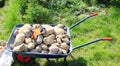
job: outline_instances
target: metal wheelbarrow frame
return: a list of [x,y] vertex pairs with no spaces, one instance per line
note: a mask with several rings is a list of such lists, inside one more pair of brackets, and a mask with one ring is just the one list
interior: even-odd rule
[[[23,26],[23,24],[18,24],[20,25],[17,25],[14,27],[10,37],[6,46],[7,47],[7,51],[8,49],[9,51],[14,53],[13,54],[14,61],[15,60],[19,61],[23,63],[27,63],[31,61],[36,58],[46,58],[48,62],[50,62],[51,66],[53,66],[53,65],[50,61],[49,58],[63,58],[64,56],[64,65],[67,66],[66,57],[70,54],[71,54],[72,51],[79,48],[86,46],[99,41],[104,40],[112,40],[112,38],[99,38],[90,42],[78,45],[79,46],[73,47],[72,48],[72,44],[71,37],[70,39],[70,43],[69,46],[70,46],[69,50],[67,54],[44,54],[40,53],[36,52],[38,53],[34,52],[13,52],[11,48],[10,45],[11,44],[14,42],[15,36],[13,34],[16,29]],[[92,13],[94,14],[89,15],[81,20],[72,25],[73,26],[67,27],[67,35],[69,35],[70,38],[70,36],[70,32],[68,31],[78,25],[84,21],[89,18],[97,15],[97,13]],[[52,25],[50,26],[54,26],[56,25]]]

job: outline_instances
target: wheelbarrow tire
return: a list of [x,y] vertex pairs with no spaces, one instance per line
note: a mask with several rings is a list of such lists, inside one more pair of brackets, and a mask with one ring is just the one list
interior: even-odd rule
[[18,54],[14,53],[12,54],[14,61],[21,63],[34,63],[35,62],[35,58],[28,56],[22,55],[24,54]]

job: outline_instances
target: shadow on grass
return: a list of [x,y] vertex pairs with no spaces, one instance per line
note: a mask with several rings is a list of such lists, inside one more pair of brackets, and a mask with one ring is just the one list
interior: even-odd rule
[[23,63],[15,62],[11,65],[14,66],[42,66],[36,62],[27,63]]
[[[67,66],[87,66],[87,61],[82,57],[80,57],[76,59],[71,55],[70,54],[71,59],[69,60],[67,60]],[[42,66],[65,66],[64,63],[64,61],[60,61],[59,63],[59,59],[56,59],[56,61],[51,60],[52,65],[50,65],[50,63],[46,61],[44,65]]]
[[[26,63],[26,64],[25,63],[23,64],[23,63],[14,62],[14,64],[12,66],[66,66],[66,65],[64,65],[64,59],[63,58],[62,59],[50,59],[51,64],[48,61],[45,61],[45,63],[41,65],[41,64],[37,63],[37,62]],[[84,59],[83,57],[74,58],[76,57],[71,55],[65,59],[67,59],[67,66],[87,66],[87,60]],[[51,65],[52,64],[52,65]]]

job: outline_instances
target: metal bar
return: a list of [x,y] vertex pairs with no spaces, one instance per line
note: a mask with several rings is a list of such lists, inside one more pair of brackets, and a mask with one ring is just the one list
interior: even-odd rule
[[78,48],[80,48],[91,44],[99,41],[104,40],[101,38],[99,38],[90,42],[85,43],[75,47],[72,49],[74,50]]
[[64,59],[64,66],[67,66],[67,61],[65,56]]
[[46,58],[48,62],[50,65],[50,66],[54,66],[50,61],[50,59],[48,58]]
[[59,58],[56,58],[56,62],[58,63],[59,62]]
[[78,25],[87,19],[93,16],[90,15],[77,22],[68,28],[71,29]]

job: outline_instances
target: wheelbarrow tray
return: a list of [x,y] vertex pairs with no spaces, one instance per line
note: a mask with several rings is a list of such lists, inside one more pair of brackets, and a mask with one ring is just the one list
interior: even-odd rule
[[[18,54],[22,54],[27,55],[32,57],[43,58],[59,58],[68,56],[72,51],[72,45],[71,38],[70,38],[70,42],[69,47],[70,47],[67,53],[68,54],[45,54],[37,52],[14,52],[10,46],[10,44],[13,44],[16,36],[13,34],[17,28],[19,28],[23,26],[25,24],[17,24],[19,25],[15,25],[10,36],[10,38],[9,38],[6,46],[7,50],[9,50],[11,52]],[[66,29],[68,37],[69,36],[70,37],[70,34],[69,29],[66,25],[65,27],[68,29]],[[51,25],[53,27],[56,25],[54,24],[48,24]]]
[[[23,26],[25,24],[21,24],[15,25],[13,29],[9,39],[8,38],[8,42],[6,46],[7,50],[9,50],[9,51],[14,53],[18,53],[31,56],[41,58],[59,58],[68,56],[73,50],[79,48],[93,43],[104,39],[100,39],[102,38],[89,42],[82,45],[79,45],[75,47],[72,47],[72,43],[70,35],[70,31],[68,31],[78,25],[84,21],[89,18],[97,15],[97,13],[92,13],[94,14],[89,15],[81,20],[77,22],[71,26],[70,27],[64,26],[68,29],[66,29],[68,37],[69,35],[70,40],[69,49],[67,53],[68,54],[44,54],[37,52],[14,52],[10,46],[10,44],[13,44],[15,39],[15,35],[13,34],[17,28],[19,28]],[[54,24],[47,24],[53,26],[54,28],[55,24]]]

